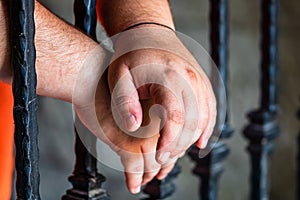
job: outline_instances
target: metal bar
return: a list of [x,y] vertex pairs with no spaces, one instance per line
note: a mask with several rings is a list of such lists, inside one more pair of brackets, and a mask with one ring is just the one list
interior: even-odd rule
[[[229,39],[228,6],[228,0],[210,0],[210,34],[211,56],[218,68],[225,85],[226,92],[228,93],[227,85],[228,79],[228,62],[229,56],[228,43]],[[199,195],[200,199],[205,200],[218,200],[218,183],[221,175],[224,169],[223,168],[222,161],[226,158],[229,153],[229,148],[220,140],[215,145],[211,152],[204,158],[199,158],[199,149],[194,145],[189,153],[190,158],[196,163],[193,173],[199,176],[201,182],[199,190]],[[228,138],[232,135],[233,131],[229,124],[229,119],[227,113],[226,115],[225,125],[220,137],[223,138]],[[219,103],[220,100],[220,95],[217,90],[216,98]]]
[[[229,65],[228,67],[229,59],[229,9],[228,5],[230,0],[210,0],[210,36],[211,56],[216,65],[217,66],[224,84],[227,97],[226,102],[227,103],[226,107],[227,109],[224,127],[222,131],[221,138],[229,138],[234,133],[229,123],[229,107],[228,98],[229,96],[228,83]],[[216,98],[220,98],[220,94],[216,94]],[[219,105],[220,100],[218,100],[218,107]]]
[[261,82],[261,109],[266,109],[272,113],[276,113],[278,108],[277,103],[277,84],[278,62],[278,18],[279,0],[262,0],[261,5],[261,12],[262,16],[261,23],[261,30],[262,34],[261,45],[261,71],[262,75]]
[[[300,200],[300,130],[299,132],[297,144],[298,145],[297,158],[297,165],[298,163],[297,170],[297,199]],[[298,119],[300,120],[300,109],[299,107],[297,114]],[[300,96],[299,98],[299,103],[300,101]]]
[[149,200],[164,199],[171,196],[175,193],[176,187],[174,183],[173,184],[173,179],[174,179],[180,174],[181,170],[181,168],[177,165],[175,165],[175,166],[165,179],[161,180],[161,181],[155,178],[150,182],[147,184],[143,190],[144,193],[150,195],[146,198],[143,198],[143,200]]
[[[105,190],[101,188],[102,183],[105,181],[105,177],[97,172],[97,162],[96,158],[92,156],[83,144],[77,132],[76,127],[74,127],[75,131],[75,149],[76,159],[75,168],[73,174],[69,179],[73,186],[73,188],[67,191],[67,194],[63,196],[62,200],[80,200],[78,199],[87,200],[108,200],[110,199],[108,195]],[[77,27],[96,40],[96,22],[97,22],[95,6],[96,6],[96,0],[74,0],[75,26]],[[87,136],[85,137],[91,137],[89,141],[91,145],[92,151],[96,152],[96,142],[97,140],[95,136]]]
[[75,26],[79,28],[94,39],[95,40],[97,40],[96,35],[96,26],[97,22],[96,11],[96,0],[75,0],[74,3],[75,24]]
[[251,172],[250,179],[251,183],[250,196],[250,200],[267,200],[269,187],[268,180],[268,163],[269,155],[272,151],[274,147],[273,141],[279,134],[279,128],[276,121],[276,116],[278,107],[277,102],[277,82],[278,60],[277,52],[278,50],[278,14],[279,0],[262,0],[261,3],[261,61],[261,100],[259,109],[249,113],[248,116],[250,123],[244,130],[244,135],[249,141],[248,150],[250,154],[251,162]]
[[34,42],[35,29],[34,18],[34,0],[10,0],[11,46],[12,60],[11,65],[14,71],[13,89],[14,101],[14,109],[13,109],[15,125],[15,136],[16,156],[15,161],[17,178],[16,181],[16,189],[17,199],[24,200],[36,200],[40,199],[39,190],[39,167],[38,138],[37,115],[36,79],[35,62],[36,56]]

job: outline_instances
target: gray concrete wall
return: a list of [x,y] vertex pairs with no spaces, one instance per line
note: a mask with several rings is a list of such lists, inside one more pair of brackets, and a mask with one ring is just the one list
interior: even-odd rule
[[[220,182],[220,200],[236,200],[247,199],[248,192],[249,158],[245,150],[247,144],[240,132],[247,122],[245,113],[257,107],[259,99],[259,10],[259,1],[249,1],[231,0],[230,5],[231,14],[230,63],[230,104],[231,110],[230,114],[232,125],[235,130],[234,136],[227,142],[232,152],[224,163],[225,170]],[[300,37],[299,10],[300,2],[296,0],[281,1],[280,18],[280,52],[279,57],[280,63],[279,84],[280,82],[279,97],[280,110],[278,121],[282,130],[281,135],[276,141],[276,149],[271,158],[270,179],[271,184],[270,193],[272,200],[294,200],[296,193],[296,138],[299,131],[299,123],[296,119],[295,114],[296,110],[299,106],[298,99],[300,92],[299,83],[300,69],[298,65],[300,61],[299,51],[300,47]],[[72,173],[74,158],[73,147],[74,137],[72,131],[72,112],[71,105],[52,99],[41,97],[39,113],[41,186],[41,195],[43,199],[48,200],[59,199],[70,186],[66,178]],[[208,1],[184,0],[171,0],[175,20],[178,31],[185,33],[200,42],[208,50]],[[190,172],[194,164],[186,157],[179,162],[184,169],[176,181],[178,188],[176,194],[169,200],[197,199],[197,188],[199,183],[196,177],[192,176]],[[106,175],[108,180],[104,185],[115,200],[139,199],[140,195],[134,196],[129,194],[126,189],[122,173],[99,164],[101,172]],[[72,1],[68,0],[53,1],[40,0],[47,6],[60,16],[67,20],[72,22]]]

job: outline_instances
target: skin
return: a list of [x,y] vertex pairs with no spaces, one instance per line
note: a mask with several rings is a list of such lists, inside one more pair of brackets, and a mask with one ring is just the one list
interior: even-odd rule
[[[122,55],[122,46],[126,44],[128,38],[119,38],[115,45],[116,51],[109,66],[107,77],[102,77],[99,82],[93,76],[100,68],[105,66],[107,55],[106,51],[98,46],[94,41],[52,14],[36,1],[35,16],[36,29],[35,42],[37,53],[36,67],[37,75],[37,94],[52,97],[73,103],[81,120],[96,136],[108,144],[119,156],[124,166],[127,186],[132,193],[138,193],[141,186],[156,177],[162,179],[171,171],[177,158],[182,156],[187,148],[195,142],[200,149],[205,147],[214,125],[216,112],[215,99],[209,81],[203,72],[197,73],[192,66],[198,65],[190,54],[184,47],[172,31],[166,32],[166,28],[153,25],[143,25],[143,27],[156,27],[166,34],[161,40],[157,40],[162,35],[148,30],[147,38],[163,45],[165,41],[172,45],[165,48],[178,49],[182,57],[169,52],[156,49],[145,49],[135,51]],[[130,26],[142,22],[157,22],[175,28],[167,0],[154,1],[134,0],[97,0],[97,10],[99,19],[109,35],[113,35],[120,32]],[[139,88],[135,88],[135,83],[145,78],[148,74],[141,74],[136,77],[134,73],[128,78],[122,79],[130,70],[149,63],[155,63],[166,67],[165,73],[155,73],[162,76],[171,83],[176,84],[176,76],[182,75],[196,96],[197,104],[196,109],[200,114],[199,118],[193,118],[192,110],[188,93],[183,85],[178,84],[178,92],[179,100],[166,89],[158,85],[152,84]],[[9,65],[10,61],[8,11],[6,1],[0,1],[0,34],[0,80],[11,83],[12,73]],[[156,113],[150,118],[147,113],[153,104],[160,104],[166,109],[165,125],[160,131],[161,115]],[[153,137],[143,138],[134,137],[124,132],[132,132],[140,129],[140,125],[147,125],[150,121],[155,125],[153,129],[147,131],[143,134],[151,134]],[[104,132],[95,129],[90,116],[87,110],[89,102],[95,102],[92,106],[96,108],[96,122],[103,128]],[[78,89],[76,85],[78,78],[85,83],[90,83],[96,85],[96,98],[91,100],[88,91],[89,86],[83,84]],[[121,113],[120,117],[126,130],[121,130],[114,120],[111,106],[111,101],[115,103],[117,113]],[[114,90],[119,80],[135,92],[129,96],[120,90]],[[143,38],[132,38],[129,44],[137,45],[144,41]],[[134,122],[127,126],[128,116],[133,116]],[[89,63],[89,68],[83,68],[85,62]],[[178,100],[183,104],[183,108],[178,106]],[[83,71],[86,76],[81,76]],[[76,87],[76,95],[73,94]],[[94,56],[90,56],[92,51]]]
[[10,60],[9,62],[10,54],[9,47],[8,26],[9,28],[8,20],[7,3],[3,1],[0,1],[0,29],[1,31],[0,36],[1,34],[0,41],[0,78],[1,80],[6,82],[10,82],[11,72],[9,65]]
[[[167,115],[163,129],[160,130],[158,141],[156,148],[156,161],[161,164],[166,164],[185,152],[186,149],[195,142],[199,148],[205,148],[208,140],[212,133],[215,122],[216,114],[216,101],[209,81],[203,71],[196,73],[194,66],[198,66],[193,57],[172,32],[164,27],[153,25],[142,25],[136,28],[145,28],[148,30],[138,35],[146,35],[146,38],[134,38],[128,42],[129,38],[121,34],[115,44],[115,52],[114,57],[122,56],[121,50],[131,45],[140,44],[146,39],[153,39],[153,43],[157,44],[161,44],[164,48],[172,50],[176,49],[188,62],[184,62],[182,58],[175,56],[171,53],[163,52],[157,49],[140,50],[134,51],[119,58],[110,65],[108,73],[108,83],[111,94],[114,90],[118,81],[122,80],[121,84],[127,87],[123,90],[117,90],[113,98],[117,99],[114,104],[120,114],[119,118],[123,123],[123,127],[129,132],[134,131],[139,128],[143,118],[143,110],[141,104],[141,99],[153,99],[154,103],[162,105],[166,109]],[[98,15],[103,26],[108,34],[111,36],[118,33],[135,24],[143,22],[156,22],[167,26],[175,30],[175,28],[170,10],[169,5],[167,0],[152,1],[136,0],[112,0],[108,1],[100,0],[97,3]],[[136,67],[151,63],[157,63],[161,65],[166,66],[170,69],[171,73],[165,72],[162,76],[171,82],[175,83],[176,76],[180,75],[184,77],[187,81],[195,94],[198,102],[197,109],[200,116],[196,117],[192,112],[193,108],[186,89],[178,90],[177,96],[181,96],[181,100],[184,105],[183,110],[178,104],[178,100],[165,88],[158,85],[151,84],[146,87],[138,88],[135,87],[136,83],[143,80],[142,76],[140,77],[133,75],[123,80],[122,77],[127,74],[133,74],[129,71]],[[150,32],[147,28],[155,27],[161,29],[161,32],[154,31]],[[124,92],[126,89],[132,91],[137,91],[133,93]],[[129,173],[126,173],[127,177],[135,176]],[[156,163],[153,159],[151,163]]]

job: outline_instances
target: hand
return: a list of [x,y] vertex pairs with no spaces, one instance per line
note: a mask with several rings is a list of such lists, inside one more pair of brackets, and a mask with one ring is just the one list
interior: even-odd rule
[[[76,110],[83,123],[100,139],[109,145],[120,157],[125,171],[127,186],[131,192],[137,193],[141,185],[150,181],[153,177],[164,178],[173,167],[173,163],[181,156],[190,145],[197,141],[198,147],[204,147],[212,131],[215,121],[215,99],[209,82],[203,71],[198,71],[193,67],[198,64],[173,33],[168,32],[168,40],[156,41],[166,34],[160,30],[160,36],[148,31],[128,38],[117,37],[116,51],[109,66],[108,77],[109,91],[105,75],[98,81],[95,75],[104,73],[104,68],[101,69],[100,64],[86,64],[80,73],[82,80],[77,81],[78,87],[74,91],[79,92],[75,97]],[[137,46],[150,41],[144,39],[151,39],[150,43],[163,44],[166,50],[150,48],[142,49]],[[129,130],[123,119],[125,115],[129,116],[133,115],[138,125]],[[163,158],[165,152],[170,152],[167,158]],[[90,57],[95,58],[98,53]],[[154,82],[157,84],[143,84]],[[162,105],[163,109],[155,104]],[[133,51],[129,53],[126,48]],[[102,62],[104,58],[99,58]],[[151,126],[147,125],[150,121]]]
[[[136,134],[143,135],[143,138],[134,137],[123,132],[114,121],[111,106],[111,100],[106,80],[106,76],[103,75],[95,89],[96,90],[95,95],[90,95],[88,93],[76,95],[74,102],[76,102],[76,112],[81,120],[97,137],[110,146],[110,148],[118,154],[124,167],[125,176],[128,189],[133,193],[139,193],[141,185],[145,184],[153,179],[155,176],[159,179],[164,179],[172,169],[177,159],[176,157],[171,161],[162,165],[156,162],[155,158],[156,146],[159,136],[158,132],[160,120],[153,112],[151,115],[151,125],[146,131],[145,129],[141,132],[137,131]],[[150,119],[147,114],[149,109],[154,103],[149,100],[140,102],[145,112],[142,126],[150,123]],[[83,91],[94,91],[90,87],[82,88],[84,84],[78,79],[78,87],[74,90],[81,88],[78,92]],[[88,71],[86,75],[82,75],[81,77],[91,77]],[[94,99],[89,99],[93,96],[97,98]],[[95,75],[99,73],[94,71]],[[95,80],[90,81],[95,83]],[[83,96],[88,98],[82,98]]]
[[[120,157],[122,164],[123,164],[126,177],[126,182],[129,189],[133,193],[138,193],[140,186],[145,184],[150,181],[156,176],[158,179],[162,179],[166,177],[168,173],[172,170],[177,159],[177,157],[167,163],[161,165],[155,161],[156,144],[157,145],[159,136],[158,132],[160,123],[160,119],[153,112],[150,120],[148,113],[150,106],[154,104],[149,100],[140,101],[144,112],[144,116],[142,124],[142,127],[151,123],[151,124],[146,131],[144,128],[142,131],[137,130],[135,134],[141,137],[136,137],[127,134],[120,130],[114,120],[110,109],[103,112],[103,102],[99,100],[96,104],[98,120],[106,137],[103,141],[110,145],[110,148],[114,150]],[[103,87],[96,92],[100,92],[95,96],[102,96],[104,89]],[[109,100],[109,98],[104,98]]]
[[112,98],[112,103],[115,108],[114,117],[123,130],[129,134],[139,128],[143,118],[143,110],[141,104],[141,100],[150,99],[156,104],[163,106],[164,110],[160,115],[164,124],[159,133],[156,156],[156,160],[163,165],[184,152],[194,143],[200,148],[205,148],[214,128],[216,117],[216,102],[212,88],[208,79],[193,57],[177,37],[174,32],[165,28],[158,28],[150,26],[150,27],[137,28],[127,31],[116,36],[115,47],[115,53],[110,64],[108,74],[108,82]]

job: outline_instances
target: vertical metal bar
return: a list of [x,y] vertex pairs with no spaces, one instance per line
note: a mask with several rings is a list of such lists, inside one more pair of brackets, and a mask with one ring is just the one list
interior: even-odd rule
[[277,101],[277,84],[278,62],[278,18],[279,0],[261,0],[261,30],[262,34],[261,43],[261,71],[262,75],[261,80],[261,109],[265,109],[271,113],[276,114],[278,108]]
[[248,116],[250,123],[244,130],[244,134],[250,143],[247,148],[250,154],[251,162],[251,172],[250,179],[251,181],[250,200],[268,200],[268,157],[274,147],[273,140],[279,135],[279,128],[276,122],[277,107],[277,82],[278,60],[277,52],[278,48],[277,40],[278,34],[278,16],[279,0],[262,0],[261,3],[261,61],[261,100],[259,109],[249,113]]
[[14,106],[15,136],[16,156],[15,161],[17,177],[16,186],[17,199],[24,200],[36,200],[40,199],[39,192],[38,145],[37,109],[36,86],[35,55],[36,57],[34,42],[35,29],[34,18],[34,0],[10,0],[11,46],[12,60],[11,65],[14,70],[13,90],[14,100]]
[[161,181],[155,178],[150,182],[147,184],[143,190],[144,193],[149,195],[149,197],[142,200],[148,200],[164,199],[171,196],[175,192],[176,188],[175,184],[171,181],[176,178],[181,171],[181,168],[177,165],[175,165],[175,166],[165,179],[161,180]]
[[79,28],[94,39],[94,40],[98,39],[96,37],[96,25],[97,21],[96,12],[96,0],[75,0],[74,3],[75,24],[75,26]]
[[[108,195],[105,190],[101,188],[102,183],[105,181],[105,177],[97,172],[97,162],[96,158],[92,156],[83,144],[77,132],[76,127],[74,127],[76,139],[75,144],[75,149],[76,159],[75,168],[73,174],[69,179],[73,186],[73,188],[67,191],[67,194],[63,196],[62,200],[108,200],[110,199]],[[97,22],[95,6],[96,6],[96,0],[74,0],[75,26],[79,28],[90,36],[96,41],[96,22]],[[90,136],[89,142],[91,145],[92,151],[96,152],[96,139],[94,136]]]
[[[297,166],[298,164],[297,169],[297,199],[300,200],[300,130],[299,132],[297,144],[298,145],[297,158]],[[300,109],[299,107],[297,114],[298,119],[300,120]],[[300,101],[300,96],[299,98],[299,103]]]
[[[228,0],[210,0],[210,35],[211,55],[220,72],[222,78],[224,82],[227,94],[228,94],[227,86],[228,78],[228,64],[229,52],[228,47],[229,35],[228,14],[229,16],[228,7]],[[197,147],[193,146],[189,154],[192,160],[196,162],[196,165],[193,171],[193,173],[199,176],[201,181],[199,192],[200,199],[205,200],[218,200],[218,185],[219,179],[223,171],[222,161],[226,158],[229,153],[229,149],[220,139],[211,151],[206,157],[199,159],[199,150]],[[225,125],[223,131],[222,129],[221,138],[228,138],[232,135],[233,131],[230,127],[229,122],[228,116],[226,116]],[[216,94],[216,98],[220,98],[220,94]]]
[[[228,64],[229,62],[229,9],[228,5],[230,0],[210,0],[210,36],[211,56],[213,60],[217,66],[224,84],[226,93],[226,101],[227,105],[226,106],[227,110],[226,115],[224,127],[222,131],[221,138],[229,138],[233,134],[233,130],[230,125],[229,118],[229,102],[228,104],[229,96],[228,84],[229,68]],[[216,98],[220,98],[220,94],[216,94]],[[220,102],[218,99],[218,107]]]

